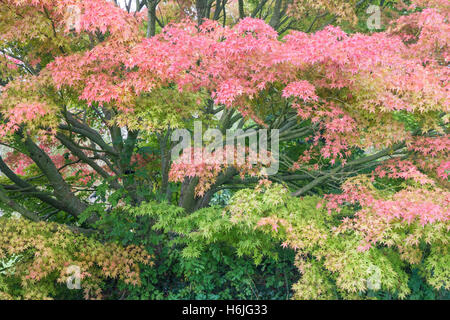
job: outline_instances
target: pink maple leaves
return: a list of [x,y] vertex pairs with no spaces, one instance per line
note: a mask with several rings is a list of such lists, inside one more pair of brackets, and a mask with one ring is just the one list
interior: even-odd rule
[[441,223],[447,223],[450,219],[450,193],[437,187],[429,188],[424,188],[408,187],[390,195],[383,195],[383,191],[375,189],[369,180],[360,177],[356,177],[349,180],[342,186],[343,192],[340,194],[325,196],[326,202],[326,207],[330,213],[334,211],[340,212],[341,206],[350,205],[358,205],[361,207],[352,218],[344,218],[342,224],[334,230],[337,232],[344,232],[350,230],[356,231],[364,239],[359,248],[362,251],[368,250],[375,243],[385,241],[388,233],[394,228],[409,225],[418,225],[423,228],[427,225],[435,225]]
[[449,157],[450,147],[450,139],[448,134],[443,136],[429,137],[418,137],[409,145],[409,149],[417,154],[416,160],[415,161],[418,167],[424,170],[434,170],[439,178],[445,180],[448,178],[450,171]]
[[374,170],[373,175],[381,178],[386,177],[393,179],[410,179],[421,184],[434,184],[434,181],[418,170],[418,168],[414,165],[412,161],[404,160],[392,159],[379,166]]
[[7,116],[9,121],[0,128],[6,132],[13,132],[17,130],[19,124],[25,122],[34,120],[36,118],[44,116],[48,113],[48,107],[46,104],[39,102],[32,103],[19,103],[13,108],[4,113],[5,116]]
[[315,93],[315,87],[310,83],[307,81],[303,80],[301,81],[295,81],[290,83],[283,89],[283,93],[282,96],[286,98],[293,96],[294,97],[299,98],[305,101],[312,100],[317,101],[318,99],[317,95]]
[[[216,103],[236,108],[252,116],[250,100],[272,84],[279,83],[285,84],[282,97],[295,97],[311,103],[319,102],[318,92],[319,88],[334,89],[347,88],[352,91],[353,106],[361,112],[389,112],[397,110],[417,111],[436,110],[447,105],[448,92],[442,81],[446,73],[436,65],[424,67],[419,60],[411,59],[411,50],[398,38],[386,33],[348,35],[339,28],[329,27],[314,34],[294,32],[284,37],[282,41],[278,40],[276,32],[261,20],[246,18],[231,28],[219,26],[216,22],[208,21],[199,28],[190,22],[169,25],[158,35],[150,39],[142,39],[132,49],[113,39],[83,54],[60,58],[49,66],[57,87],[64,85],[80,87],[82,98],[90,102],[123,104],[127,97],[150,91],[155,87],[175,83],[180,90],[208,90]],[[299,110],[299,115],[307,116],[302,109],[310,108],[297,103],[293,106]],[[420,102],[419,97],[427,102]]]
[[262,166],[268,164],[258,160],[258,154],[249,148],[240,146],[227,145],[214,151],[210,152],[205,148],[194,148],[183,150],[182,154],[172,165],[169,174],[169,180],[176,182],[182,182],[187,178],[197,177],[199,181],[195,190],[197,196],[203,196],[215,183],[218,176],[229,168],[233,168],[239,171],[242,179],[247,174],[251,176],[257,176],[261,175],[260,170]]

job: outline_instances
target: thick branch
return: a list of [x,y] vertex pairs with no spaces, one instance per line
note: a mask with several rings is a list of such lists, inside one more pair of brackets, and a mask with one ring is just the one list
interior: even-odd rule
[[375,154],[362,158],[354,160],[350,162],[344,166],[340,166],[336,167],[329,171],[325,174],[315,179],[300,189],[290,194],[293,196],[299,196],[304,194],[320,184],[325,181],[329,179],[334,175],[340,171],[343,171],[350,168],[373,161],[388,155],[394,151],[399,149],[403,147],[405,143],[401,143],[385,149]]
[[30,137],[25,138],[24,146],[26,147],[30,157],[37,165],[53,187],[55,196],[62,202],[67,205],[70,214],[77,216],[83,212],[86,208],[86,205],[72,193],[70,187],[63,178],[49,156],[32,141]]
[[57,209],[68,212],[70,212],[70,208],[67,207],[67,205],[53,198],[49,194],[39,191],[36,187],[29,183],[23,180],[14,173],[6,164],[0,156],[0,171],[9,179],[18,186],[20,192],[24,193],[26,195],[32,193],[35,197],[44,202],[52,206]]
[[[72,153],[82,161],[87,164],[99,174],[108,181],[113,177],[110,175],[93,160],[88,157],[82,150],[78,148],[76,144],[68,138],[68,137],[61,133],[57,133],[56,137],[60,140],[62,144],[68,148]],[[120,185],[115,180],[111,180],[111,186],[115,189],[119,189]]]

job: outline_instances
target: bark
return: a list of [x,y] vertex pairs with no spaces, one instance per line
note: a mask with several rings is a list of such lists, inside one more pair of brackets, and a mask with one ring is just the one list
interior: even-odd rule
[[153,0],[147,0],[148,17],[147,34],[146,33],[147,38],[153,37],[156,33],[156,9],[158,2],[159,1]]
[[273,9],[273,13],[271,18],[269,22],[269,25],[273,27],[275,30],[279,26],[281,17],[282,16],[281,12],[282,8],[282,0],[276,0],[275,5]]
[[194,211],[196,206],[196,202],[195,189],[198,183],[198,178],[189,178],[187,176],[182,184],[180,191],[179,206],[183,207],[184,208],[186,212],[190,213]]
[[199,25],[201,25],[206,18],[209,18],[205,15],[207,14],[208,6],[208,0],[196,0],[196,6],[197,20]]
[[244,8],[244,4],[243,0],[238,0],[239,14],[239,19],[243,19],[245,16]]
[[65,204],[70,209],[69,213],[75,216],[79,215],[86,209],[87,205],[81,201],[78,197],[75,196],[70,187],[63,178],[49,156],[32,141],[30,137],[25,138],[24,146],[27,148],[28,154],[46,177],[54,190],[54,193],[58,200]]
[[19,212],[21,215],[28,219],[36,222],[39,221],[39,217],[34,213],[29,211],[25,208],[22,206],[18,204],[13,200],[8,197],[6,192],[5,191],[1,186],[0,189],[0,201],[5,204],[6,204],[15,211]]
[[400,149],[405,145],[402,143],[395,145],[391,148],[387,148],[375,154],[358,159],[351,161],[343,167],[339,166],[334,168],[326,173],[315,179],[300,189],[290,194],[293,196],[300,196],[313,189],[313,188],[330,179],[336,174],[340,171],[343,171],[350,168],[377,160],[388,155],[394,151]]
[[77,214],[65,203],[57,200],[53,198],[51,195],[44,192],[40,192],[36,187],[29,183],[23,180],[14,173],[6,164],[0,156],[0,171],[14,183],[22,193],[26,196],[32,193],[33,196],[57,209],[67,212],[73,215]]
[[88,157],[82,150],[78,148],[76,144],[68,138],[68,137],[61,133],[57,133],[56,138],[60,140],[63,145],[67,147],[71,153],[77,157],[83,162],[87,164],[101,176],[110,182],[111,186],[115,189],[119,189],[121,187],[116,180],[112,180],[113,177],[111,176],[93,160]]

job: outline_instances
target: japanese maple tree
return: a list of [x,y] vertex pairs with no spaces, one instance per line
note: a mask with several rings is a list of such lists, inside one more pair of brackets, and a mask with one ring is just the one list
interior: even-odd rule
[[[363,253],[378,244],[403,246],[390,238],[393,224],[430,226],[438,233],[449,228],[449,98],[449,6],[446,0],[410,0],[381,32],[367,32],[358,25],[358,11],[367,1],[257,1],[166,1],[152,0],[128,2],[121,8],[117,2],[103,0],[0,0],[0,143],[7,149],[0,156],[0,202],[32,221],[57,221],[57,214],[75,231],[91,234],[99,232],[98,224],[111,207],[137,208],[149,201],[166,201],[191,213],[208,206],[218,190],[233,190],[274,183],[283,184],[291,197],[321,196],[319,204],[331,213],[350,207],[356,210],[354,216],[344,218],[336,232],[356,232],[362,237],[355,250]],[[204,158],[192,162],[172,159],[172,132],[181,128],[192,130],[195,121],[225,133],[229,129],[279,129],[279,172],[266,176],[258,174],[260,165],[211,162]],[[262,217],[257,227],[271,225],[277,231],[277,217]],[[283,246],[299,250],[293,230]],[[414,232],[406,241],[417,244],[423,235]],[[448,257],[447,242],[438,245]],[[405,259],[414,260],[413,254],[404,253]]]

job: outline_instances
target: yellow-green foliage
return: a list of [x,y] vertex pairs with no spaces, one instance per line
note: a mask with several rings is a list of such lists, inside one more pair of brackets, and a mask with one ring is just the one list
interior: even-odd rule
[[102,298],[101,286],[106,279],[116,279],[127,283],[136,285],[140,284],[139,269],[139,263],[152,265],[151,256],[143,249],[133,245],[125,247],[112,243],[102,243],[92,238],[73,232],[66,227],[54,223],[44,222],[35,223],[21,218],[12,218],[0,217],[0,299],[51,299],[55,294],[58,287],[65,286],[65,282],[71,275],[69,267],[76,266],[80,268],[80,282],[85,298]]
[[[316,197],[295,198],[290,196],[287,190],[281,185],[273,185],[269,188],[260,190],[247,189],[239,191],[235,194],[226,208],[207,208],[188,215],[175,206],[172,210],[163,210],[158,203],[147,203],[134,211],[141,215],[150,215],[158,219],[155,228],[179,234],[175,241],[185,246],[183,253],[186,257],[198,257],[206,246],[215,242],[227,243],[236,249],[237,254],[253,256],[257,263],[265,256],[275,256],[276,246],[294,249],[296,253],[296,265],[302,275],[299,281],[292,287],[295,299],[361,299],[370,298],[378,292],[387,292],[400,298],[405,298],[410,292],[408,281],[411,268],[417,268],[428,283],[437,290],[443,288],[448,289],[450,278],[449,273],[448,234],[440,234],[444,239],[437,239],[431,234],[439,230],[429,227],[423,228],[418,242],[403,242],[402,246],[389,246],[384,242],[365,251],[358,249],[364,236],[351,229],[344,232],[338,232],[337,228],[345,217],[352,217],[353,211],[345,209],[338,214],[330,214],[318,205],[320,199]],[[416,228],[404,222],[402,228],[390,228],[385,237],[405,240]]]
[[133,110],[127,113],[119,114],[115,119],[118,125],[122,126],[126,125],[129,128],[135,130],[160,130],[168,127],[173,128],[184,127],[186,119],[191,118],[193,114],[199,113],[201,107],[207,95],[203,92],[198,92],[180,91],[176,88],[160,87],[162,88],[156,88],[149,94],[143,94],[135,99],[135,103],[133,106]]
[[[344,233],[335,232],[345,215],[351,215],[351,212],[342,212],[338,215],[331,215],[325,210],[318,208],[319,198],[309,197],[298,199],[288,196],[285,188],[276,185],[263,192],[257,193],[244,190],[237,193],[229,209],[239,218],[237,223],[249,221],[248,217],[263,212],[257,225],[279,238],[282,233],[283,246],[288,246],[297,250],[297,265],[303,276],[293,288],[297,299],[313,299],[330,298],[333,292],[342,297],[352,298],[361,297],[369,291],[384,290],[403,298],[410,292],[406,269],[414,265],[421,270],[428,283],[436,289],[448,288],[450,283],[450,268],[448,250],[448,233],[440,233],[440,239],[432,235],[441,229],[428,226],[419,231],[423,234],[417,242],[403,242],[402,246],[389,247],[385,245],[372,246],[368,251],[357,250],[363,236],[350,230]],[[402,224],[402,228],[396,227],[389,230],[386,235],[394,238],[408,239],[408,230],[417,230],[404,222],[393,221],[393,224]],[[422,259],[412,259],[419,254]]]
[[137,215],[149,215],[158,219],[153,228],[167,232],[174,232],[181,236],[174,238],[173,243],[185,246],[182,252],[183,257],[188,258],[195,258],[199,257],[207,246],[213,243],[220,242],[230,244],[236,248],[236,252],[239,256],[246,255],[251,255],[258,264],[265,255],[270,255],[276,257],[274,250],[274,243],[271,236],[259,230],[254,229],[256,222],[244,224],[236,224],[231,221],[231,215],[227,212],[217,207],[205,208],[194,212],[190,214],[186,214],[182,208],[164,203],[151,202],[142,204],[139,208],[128,208]]

